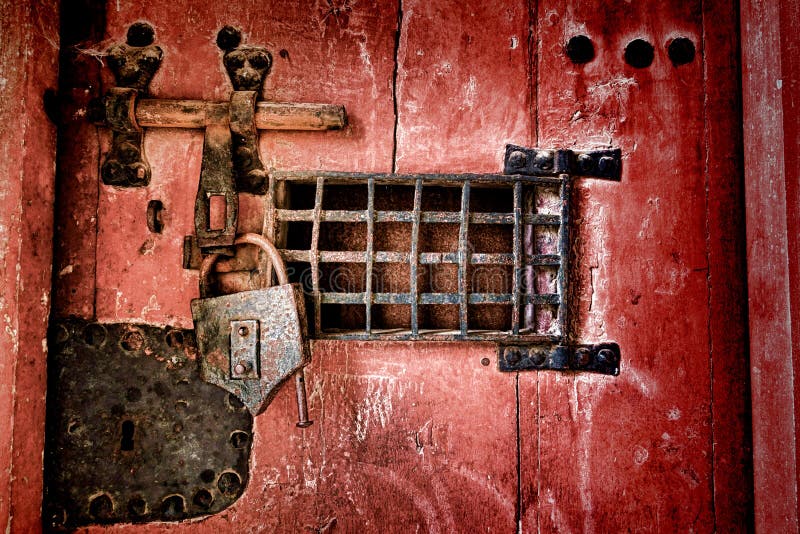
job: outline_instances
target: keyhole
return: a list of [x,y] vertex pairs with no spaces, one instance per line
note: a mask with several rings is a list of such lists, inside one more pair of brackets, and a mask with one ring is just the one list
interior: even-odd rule
[[133,421],[127,420],[122,422],[122,435],[120,448],[124,451],[128,451],[133,450],[134,439],[133,439],[135,427]]

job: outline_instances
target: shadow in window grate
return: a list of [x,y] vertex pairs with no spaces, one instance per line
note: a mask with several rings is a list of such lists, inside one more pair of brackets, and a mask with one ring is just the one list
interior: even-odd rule
[[274,237],[291,269],[293,280],[305,284],[314,338],[363,339],[447,339],[543,342],[560,342],[566,323],[566,269],[568,245],[568,177],[543,177],[512,175],[404,175],[316,172],[276,172],[271,175],[268,206],[268,232]]

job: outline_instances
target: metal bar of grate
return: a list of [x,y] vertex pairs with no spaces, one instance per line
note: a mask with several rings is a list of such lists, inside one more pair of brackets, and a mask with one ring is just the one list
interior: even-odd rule
[[[354,223],[367,221],[367,215],[365,211],[347,210],[322,210],[319,218],[323,222],[347,222]],[[514,213],[493,213],[473,213],[469,215],[469,224],[514,224]],[[420,223],[461,223],[461,212],[422,212],[420,216]],[[279,220],[286,222],[310,222],[314,220],[314,210],[302,210],[276,209],[276,213]],[[374,215],[374,222],[414,222],[414,211],[376,211]],[[524,217],[525,224],[545,225],[560,226],[560,217],[556,215],[541,215],[531,214]]]
[[322,205],[323,193],[325,181],[325,177],[318,177],[316,183],[314,207],[314,216],[312,230],[311,244],[309,253],[311,266],[312,290],[312,294],[314,298],[314,316],[315,332],[321,332],[321,307],[319,271],[319,250],[320,220],[319,215],[322,210]]
[[365,309],[365,330],[367,334],[371,334],[372,304],[372,279],[374,260],[374,223],[375,212],[374,207],[375,187],[374,178],[368,178],[368,200],[366,218],[367,224],[366,253],[365,295],[364,299]]
[[[367,253],[359,251],[318,251],[318,263],[367,263]],[[474,265],[514,265],[514,259],[513,254],[499,253],[474,253],[469,255],[469,264]],[[458,253],[418,253],[418,264],[459,264]],[[378,251],[373,254],[375,263],[411,263],[411,254],[402,252]],[[522,265],[543,266],[549,265],[556,266],[560,264],[560,256],[553,254],[540,254],[529,257],[520,258]],[[280,249],[285,261],[311,263],[311,250],[294,250]]]
[[[366,296],[365,292],[352,293],[338,292],[321,292],[320,297],[321,304],[362,304]],[[467,298],[468,304],[512,304],[513,295],[506,293],[470,293]],[[436,304],[457,305],[461,303],[461,295],[454,293],[419,293],[417,299],[420,304]],[[411,305],[415,299],[411,293],[376,293],[372,292],[372,301],[377,304],[394,304]],[[558,294],[536,294],[526,296],[525,300],[530,303],[541,304],[558,304],[560,298]]]
[[469,261],[467,250],[468,244],[470,185],[469,180],[465,180],[462,186],[461,209],[461,224],[459,231],[458,254],[459,254],[458,275],[459,317],[461,335],[466,337],[468,330],[468,309],[467,286],[467,272]]
[[[558,250],[561,260],[558,271],[558,293],[563,296],[567,294],[568,274],[569,242],[569,208],[570,186],[569,175],[561,174],[560,198],[562,199],[561,210],[561,215],[562,223],[559,229],[559,239]],[[557,319],[559,334],[563,334],[567,331],[566,327],[568,319],[568,307],[561,301],[558,306]]]
[[412,299],[411,302],[411,329],[413,337],[419,335],[419,315],[418,311],[419,299],[418,277],[419,253],[418,246],[421,215],[422,183],[422,179],[416,179],[415,184],[412,218],[411,243],[410,260],[410,287]]
[[521,204],[522,200],[522,186],[521,182],[515,181],[513,191],[513,209],[514,223],[512,243],[513,251],[513,265],[512,284],[513,288],[512,313],[512,335],[518,335],[520,327],[520,305],[522,258],[522,244],[521,240],[522,210]]

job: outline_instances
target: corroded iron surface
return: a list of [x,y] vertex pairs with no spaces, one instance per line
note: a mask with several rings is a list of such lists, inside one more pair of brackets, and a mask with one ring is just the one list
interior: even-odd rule
[[235,501],[247,485],[253,419],[242,404],[223,390],[200,380],[193,331],[126,324],[99,324],[71,318],[51,324],[45,464],[45,495],[44,528],[56,532],[94,523],[173,521],[219,512]]

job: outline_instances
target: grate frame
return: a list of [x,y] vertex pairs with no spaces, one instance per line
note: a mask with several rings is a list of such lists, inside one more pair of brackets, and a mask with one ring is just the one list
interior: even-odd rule
[[[568,321],[569,223],[570,175],[565,173],[554,176],[534,176],[518,174],[410,174],[354,173],[327,171],[272,171],[269,180],[265,226],[268,237],[275,241],[285,261],[306,264],[310,270],[310,287],[306,288],[313,319],[310,323],[311,336],[316,339],[373,340],[491,341],[509,343],[559,344],[565,341]],[[337,251],[319,250],[322,222],[366,223],[366,246],[361,250]],[[320,284],[321,266],[327,263],[358,263],[366,265],[364,290],[355,292],[326,292]],[[471,291],[467,278],[470,265],[510,266],[512,270],[511,290],[503,293],[477,293]],[[499,253],[470,252],[470,233],[482,225],[512,225],[512,250]],[[458,246],[455,252],[426,252],[419,249],[420,226],[426,223],[458,223]],[[326,304],[364,305],[365,314],[364,328],[356,330],[323,329],[321,308]],[[430,293],[421,292],[418,282],[420,265],[453,264],[457,266],[457,291]],[[376,292],[373,286],[373,274],[376,263],[408,263],[410,291],[395,293]],[[347,210],[322,209],[326,186],[366,185],[367,209]],[[411,251],[375,250],[375,224],[385,222],[411,223]],[[469,307],[484,304],[511,305],[511,321],[504,330],[481,330],[470,327]],[[511,212],[477,212],[470,209],[470,193],[480,188],[507,189],[513,203]],[[420,328],[419,305],[458,305],[458,328],[454,330]],[[414,189],[412,210],[375,210],[376,185],[399,185]],[[411,320],[408,328],[374,328],[371,308],[381,304],[409,305]],[[426,186],[460,188],[460,209],[456,211],[422,209]],[[312,223],[309,249],[289,249],[281,247],[281,226],[293,222]],[[285,203],[278,193],[283,184],[306,184],[314,187],[314,204],[310,209],[294,209]],[[535,293],[534,269],[539,266],[557,267],[556,293]],[[537,196],[543,188],[557,188],[559,205],[555,213],[538,213]],[[536,231],[540,228],[556,229],[555,251],[545,254],[536,250]],[[537,327],[536,306],[548,306],[557,312],[546,332]]]

